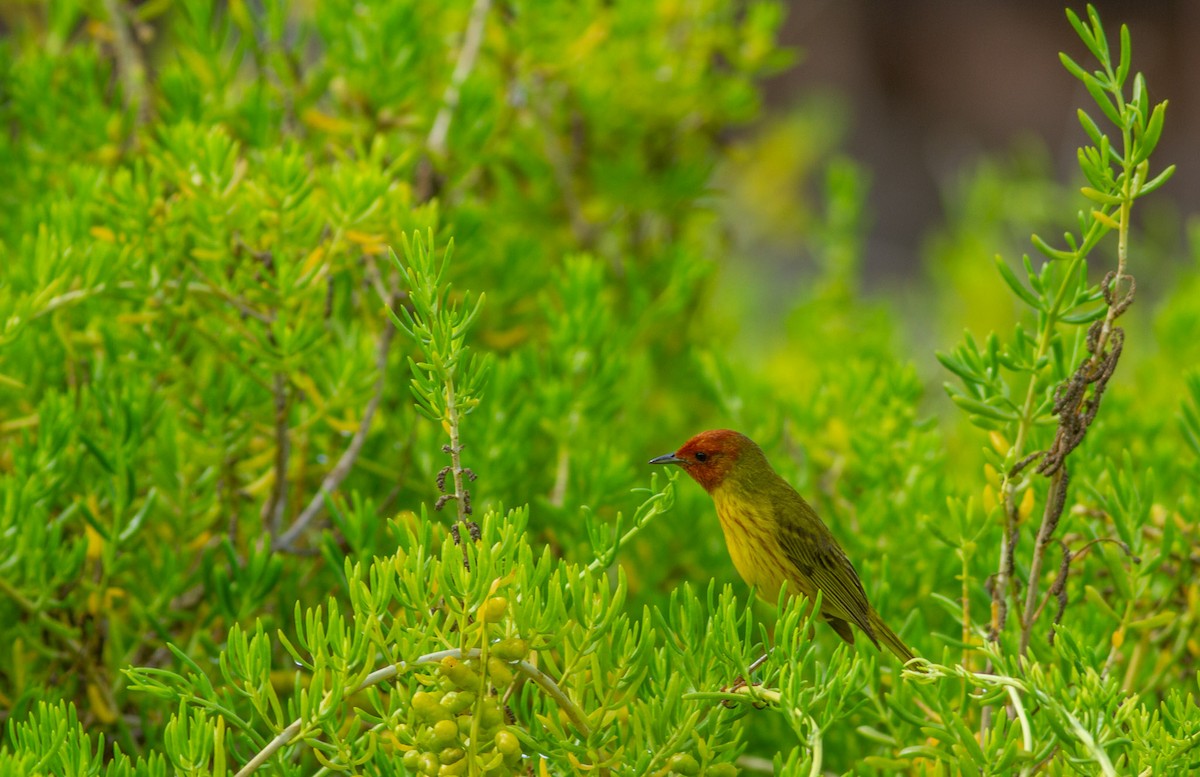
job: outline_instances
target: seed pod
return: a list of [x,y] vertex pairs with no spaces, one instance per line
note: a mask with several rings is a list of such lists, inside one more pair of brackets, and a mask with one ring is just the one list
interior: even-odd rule
[[478,758],[478,764],[480,769],[486,772],[502,766],[504,755],[497,751],[487,755],[480,755]]
[[529,654],[530,646],[528,640],[517,638],[509,638],[501,641],[492,646],[490,650],[492,655],[500,659],[507,661],[512,661],[524,659]]
[[420,773],[431,777],[437,773],[441,765],[438,761],[437,756],[432,753],[427,752],[421,754],[418,759],[418,769]]
[[456,763],[464,759],[465,752],[462,748],[456,747],[450,747],[442,750],[439,755],[439,759],[443,766]]
[[459,729],[457,723],[453,720],[448,719],[438,721],[433,727],[432,749],[442,749],[448,747],[456,742],[458,738]]
[[418,750],[413,749],[405,751],[401,757],[401,763],[404,768],[409,771],[416,771],[418,768],[418,760],[421,754]]
[[438,772],[439,777],[456,777],[467,773],[469,763],[469,759],[464,758],[449,764],[443,764],[440,768]]
[[425,721],[430,722],[449,719],[452,714],[432,694],[422,691],[414,694],[412,698],[412,707],[418,717]]
[[476,691],[481,687],[481,681],[478,674],[467,664],[454,657],[447,657],[442,660],[441,665],[443,675],[449,678],[458,689]]
[[738,777],[739,771],[736,766],[730,763],[717,763],[709,766],[705,771],[705,777]]
[[519,740],[513,733],[506,729],[502,729],[495,734],[494,740],[497,750],[507,756],[517,755],[521,753],[521,745]]
[[478,619],[485,623],[494,623],[500,621],[504,616],[508,608],[509,601],[504,597],[498,596],[493,596],[485,601],[478,611]]
[[692,755],[685,753],[678,753],[669,758],[668,765],[671,771],[690,777],[699,774],[700,766],[696,759]]
[[487,670],[493,686],[501,689],[506,688],[512,683],[514,675],[512,670],[508,664],[498,658],[490,657],[487,663]]
[[442,703],[452,714],[457,714],[469,708],[474,704],[477,697],[476,694],[470,691],[450,691],[445,694],[442,699]]
[[480,723],[484,729],[494,729],[504,723],[504,715],[499,706],[494,700],[489,699],[485,704],[480,714]]

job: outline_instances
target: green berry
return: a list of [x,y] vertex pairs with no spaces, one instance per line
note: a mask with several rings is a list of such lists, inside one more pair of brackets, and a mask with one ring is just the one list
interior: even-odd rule
[[439,721],[432,727],[432,749],[442,749],[456,742],[459,731],[457,723],[449,719]]
[[452,715],[434,695],[426,692],[416,692],[412,698],[412,707],[420,719],[431,722],[448,719]]
[[442,703],[451,713],[456,714],[468,709],[475,703],[476,698],[476,694],[470,691],[450,691],[443,696]]
[[458,724],[453,721],[439,721],[433,724],[433,749],[440,749],[453,745],[458,739]]
[[717,763],[709,766],[705,772],[705,777],[738,777],[739,771],[736,766],[730,763]]
[[512,638],[500,641],[491,647],[491,653],[498,658],[507,661],[512,661],[524,659],[529,654],[530,648],[529,642],[524,639]]
[[418,760],[418,769],[421,773],[430,777],[436,775],[441,765],[438,760],[437,756],[432,753],[427,752],[421,754]]
[[519,739],[511,732],[506,729],[502,729],[495,734],[494,740],[497,750],[507,756],[512,756],[521,752],[521,747]]
[[453,657],[447,657],[441,661],[442,674],[449,678],[458,689],[475,691],[481,687],[481,682],[477,673],[467,664]]
[[504,597],[496,596],[490,598],[480,607],[478,612],[480,620],[486,623],[490,622],[494,623],[502,619],[508,608],[508,600]]
[[466,774],[469,763],[468,759],[463,758],[453,763],[447,764],[443,764],[440,768],[438,773],[439,777],[456,777],[460,775]]
[[700,767],[698,762],[692,755],[685,753],[678,753],[669,758],[668,765],[671,771],[684,775],[691,776],[699,774]]
[[488,659],[487,666],[488,674],[494,687],[499,688],[506,688],[512,683],[514,675],[512,670],[508,664],[497,658],[493,657]]
[[481,726],[485,729],[494,729],[505,722],[505,717],[498,704],[493,700],[488,700],[484,705],[480,717]]
[[499,752],[494,752],[487,755],[480,755],[478,758],[478,765],[481,770],[485,772],[495,770],[503,766],[503,754]]

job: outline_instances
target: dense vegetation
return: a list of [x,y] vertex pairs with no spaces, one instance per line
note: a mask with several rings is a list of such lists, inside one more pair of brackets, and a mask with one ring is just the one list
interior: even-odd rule
[[[731,289],[741,261],[714,180],[736,181],[754,148],[760,79],[791,64],[775,42],[782,11],[775,2],[466,2],[176,3],[67,0],[10,11],[0,86],[0,580],[0,774],[695,774],[778,773],[1172,774],[1200,767],[1197,685],[1200,541],[1200,252],[1175,262],[1133,216],[1171,171],[1151,155],[1167,117],[1131,64],[1129,33],[1106,34],[1094,12],[1068,16],[1091,59],[1062,61],[1096,101],[1080,112],[1080,180],[1060,186],[1037,160],[988,162],[962,176],[945,227],[927,243],[928,280],[913,288],[937,329],[939,367],[892,301],[861,293],[866,174],[837,154],[806,156],[778,207],[809,224],[808,259],[780,326],[753,327],[755,300]],[[865,641],[846,646],[796,600],[759,604],[733,571],[709,499],[693,484],[644,465],[699,430],[725,425],[749,433],[835,529],[878,609],[924,659],[906,669]],[[789,124],[792,142],[827,149],[836,130],[818,108]],[[731,688],[767,645],[775,648],[748,688]]]

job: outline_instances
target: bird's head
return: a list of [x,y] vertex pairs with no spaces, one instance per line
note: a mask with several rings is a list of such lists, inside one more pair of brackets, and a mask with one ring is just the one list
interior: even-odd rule
[[703,432],[694,436],[673,453],[653,458],[649,464],[678,464],[692,478],[709,492],[720,486],[730,475],[738,461],[747,451],[758,451],[757,446],[746,436],[736,431],[722,429]]

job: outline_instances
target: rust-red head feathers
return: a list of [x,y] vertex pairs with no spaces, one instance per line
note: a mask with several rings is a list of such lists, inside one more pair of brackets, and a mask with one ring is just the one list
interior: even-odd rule
[[695,481],[710,492],[721,485],[735,470],[735,465],[742,461],[742,466],[737,470],[744,470],[748,464],[756,468],[760,463],[768,467],[765,458],[756,444],[743,434],[732,430],[720,429],[702,432],[693,437],[673,453],[655,458],[649,463],[671,463],[680,465]]

